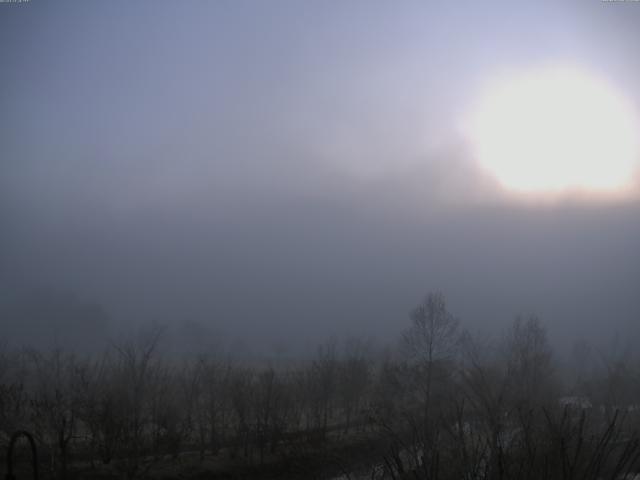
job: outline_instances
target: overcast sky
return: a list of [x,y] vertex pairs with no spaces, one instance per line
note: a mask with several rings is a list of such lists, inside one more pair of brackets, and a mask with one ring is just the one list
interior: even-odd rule
[[[606,203],[567,198],[535,204],[507,195],[479,165],[460,127],[486,82],[503,72],[557,63],[583,69],[613,85],[636,113],[640,108],[640,3],[598,1],[420,2],[60,1],[33,0],[20,4],[0,4],[0,283],[6,337],[18,336],[25,303],[37,303],[51,293],[75,296],[79,304],[101,304],[114,324],[198,322],[226,337],[269,348],[276,344],[319,341],[331,334],[387,337],[408,325],[407,313],[429,289],[445,293],[451,310],[470,328],[500,328],[519,313],[538,313],[558,338],[612,336],[615,330],[627,331],[640,321],[640,204],[634,199]],[[41,317],[57,318],[45,301]]]

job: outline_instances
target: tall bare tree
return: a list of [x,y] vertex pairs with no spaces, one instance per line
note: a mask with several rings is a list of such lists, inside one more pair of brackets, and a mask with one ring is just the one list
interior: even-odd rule
[[411,313],[411,327],[403,334],[403,342],[410,361],[416,368],[419,376],[419,386],[422,392],[423,422],[425,439],[429,436],[434,380],[442,380],[452,373],[451,364],[457,352],[460,338],[458,328],[460,322],[448,311],[444,296],[440,293],[429,293],[419,305]]

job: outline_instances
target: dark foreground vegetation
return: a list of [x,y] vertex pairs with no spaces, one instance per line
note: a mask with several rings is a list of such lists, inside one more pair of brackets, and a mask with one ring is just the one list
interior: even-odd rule
[[[162,478],[203,479],[207,478],[484,479],[634,479],[640,470],[640,371],[625,360],[593,356],[585,345],[576,350],[574,368],[556,366],[542,324],[535,318],[518,319],[498,340],[482,341],[463,331],[439,294],[429,294],[411,315],[411,322],[397,347],[375,352],[364,341],[326,342],[307,362],[267,362],[263,365],[219,359],[210,351],[187,359],[163,358],[158,331],[139,340],[117,344],[100,356],[82,358],[60,351],[48,352],[2,350],[0,354],[0,437],[3,466],[9,438],[17,429],[31,432],[37,445],[40,477],[56,479],[91,478]],[[14,461],[17,478],[31,478],[30,454],[22,439],[17,446]]]

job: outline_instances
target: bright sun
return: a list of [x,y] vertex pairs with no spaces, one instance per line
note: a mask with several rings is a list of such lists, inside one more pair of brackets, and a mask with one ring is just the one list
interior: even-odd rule
[[584,73],[570,69],[548,68],[516,76],[495,84],[485,92],[475,109],[471,122],[471,135],[477,160],[507,189],[525,192],[555,192],[571,190],[616,192],[631,182],[639,153],[637,122],[627,102],[604,83]]

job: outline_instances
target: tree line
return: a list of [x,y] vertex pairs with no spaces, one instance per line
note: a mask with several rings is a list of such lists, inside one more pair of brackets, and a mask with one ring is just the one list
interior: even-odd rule
[[0,350],[0,442],[3,455],[12,432],[27,429],[36,439],[44,478],[90,478],[98,472],[107,478],[153,478],[159,464],[214,460],[259,466],[295,459],[325,458],[335,469],[308,469],[307,478],[322,478],[340,473],[344,478],[435,479],[570,479],[631,478],[640,468],[640,439],[637,434],[640,418],[640,370],[627,358],[603,359],[601,368],[591,370],[584,368],[592,354],[586,345],[575,354],[582,361],[572,373],[558,367],[542,323],[536,317],[517,318],[501,338],[487,341],[464,330],[448,309],[442,294],[429,293],[411,313],[409,324],[397,343],[381,351],[363,340],[327,341],[319,346],[312,359],[284,364],[231,361],[208,351],[179,360],[162,355],[161,330],[114,345],[99,355],[80,357],[64,351]]

